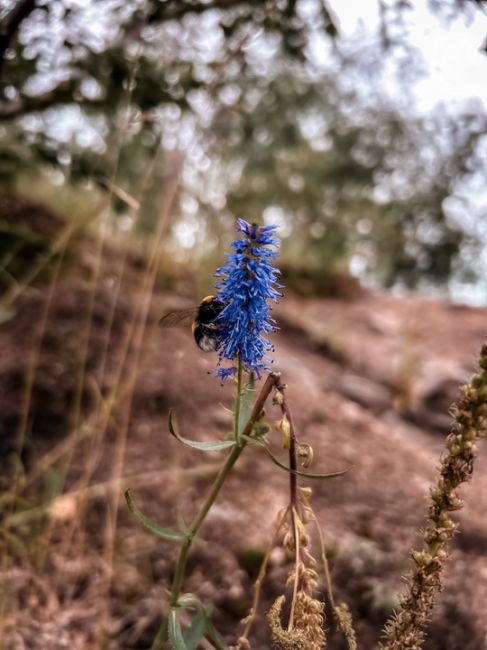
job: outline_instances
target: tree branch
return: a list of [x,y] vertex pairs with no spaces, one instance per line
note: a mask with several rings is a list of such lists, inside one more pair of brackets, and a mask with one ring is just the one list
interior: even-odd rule
[[79,85],[80,77],[76,76],[63,81],[50,90],[38,95],[21,95],[13,100],[0,102],[0,122],[5,121],[9,121],[30,113],[44,110],[52,106],[65,103],[75,103],[80,106],[83,105],[95,106],[103,103],[103,99],[75,99],[74,95]]
[[212,9],[228,9],[237,7],[242,3],[237,0],[213,0],[212,2],[188,3],[177,0],[169,0],[169,2],[156,2],[154,6],[149,13],[147,19],[148,24],[170,20],[177,20],[189,13],[203,13]]
[[0,22],[0,74],[1,71],[5,53],[9,46],[13,37],[17,31],[19,26],[24,19],[32,12],[35,7],[35,0],[20,0],[13,8]]

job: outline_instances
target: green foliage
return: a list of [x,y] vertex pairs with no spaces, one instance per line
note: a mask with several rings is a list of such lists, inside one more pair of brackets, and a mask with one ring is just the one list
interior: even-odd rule
[[270,460],[278,467],[291,474],[310,479],[327,479],[339,477],[347,473],[351,468],[331,473],[313,473],[305,472],[296,469],[292,469],[283,463],[274,455],[263,441],[250,436],[242,436],[248,443],[263,447]]
[[170,411],[168,424],[170,433],[181,443],[189,447],[202,451],[220,451],[235,446],[235,440],[213,441],[215,442],[207,441],[198,441],[190,440],[179,435],[174,424],[172,411]]
[[207,618],[204,612],[198,612],[192,621],[188,629],[184,633],[184,640],[187,650],[196,650],[204,635],[207,628]]
[[173,649],[174,650],[187,650],[187,648],[182,632],[181,624],[180,624],[178,616],[178,611],[174,609],[171,609],[169,614],[168,623],[168,628],[169,640]]
[[191,593],[185,593],[179,599],[178,606],[191,612],[197,611],[190,625],[183,634],[187,649],[190,650],[197,648],[199,642],[205,637],[209,639],[217,650],[229,650],[227,645],[216,630],[211,620],[210,613],[197,596]]
[[142,513],[134,504],[129,489],[126,489],[124,493],[128,508],[135,516],[143,526],[158,536],[171,541],[182,541],[187,539],[188,537],[187,533],[175,531],[163,528],[153,520]]

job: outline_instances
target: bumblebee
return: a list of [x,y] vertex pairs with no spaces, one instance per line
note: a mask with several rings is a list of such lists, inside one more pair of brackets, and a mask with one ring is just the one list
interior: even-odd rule
[[170,311],[159,320],[159,326],[164,327],[171,327],[182,326],[191,324],[193,335],[197,345],[203,352],[211,352],[217,350],[219,343],[218,331],[219,327],[215,321],[223,309],[224,305],[216,299],[214,295],[205,296],[197,308]]

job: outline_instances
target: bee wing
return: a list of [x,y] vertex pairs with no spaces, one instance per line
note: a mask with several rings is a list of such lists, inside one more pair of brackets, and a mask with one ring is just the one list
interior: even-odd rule
[[163,328],[183,326],[188,326],[194,321],[197,312],[197,308],[191,308],[187,309],[177,310],[170,311],[163,315],[158,322],[158,325]]

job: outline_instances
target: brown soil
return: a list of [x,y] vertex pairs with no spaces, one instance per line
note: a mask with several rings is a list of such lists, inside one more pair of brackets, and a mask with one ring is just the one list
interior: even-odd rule
[[[15,314],[0,326],[0,435],[2,474],[2,627],[5,649],[148,649],[163,613],[162,603],[173,572],[177,546],[156,538],[138,525],[120,497],[123,487],[130,485],[136,505],[163,525],[175,528],[179,517],[190,520],[224,456],[182,448],[167,432],[168,410],[174,408],[183,434],[198,440],[224,438],[230,422],[231,385],[222,388],[211,374],[216,359],[197,350],[187,330],[158,330],[156,318],[170,307],[189,304],[178,295],[156,291],[152,299],[143,338],[144,268],[108,248],[95,291],[91,290],[97,257],[87,249],[78,265],[58,274],[54,288],[45,283],[27,291],[14,303]],[[460,383],[471,374],[487,329],[487,310],[467,308],[419,298],[360,292],[351,300],[286,296],[274,312],[282,330],[275,336],[275,368],[283,374],[300,437],[314,446],[316,472],[352,467],[344,477],[313,484],[313,506],[324,529],[337,597],[348,603],[355,618],[360,649],[372,649],[403,585],[409,555],[425,516],[428,493],[449,424],[447,411]],[[235,639],[240,618],[247,614],[258,562],[272,535],[277,513],[287,503],[287,476],[256,449],[247,449],[208,518],[189,560],[186,587],[214,609],[216,625],[230,641]],[[475,477],[463,494],[466,508],[458,515],[461,525],[447,567],[443,589],[424,649],[429,650],[480,650],[487,647],[487,480],[485,447],[480,449]],[[283,553],[274,550],[262,597],[261,614],[283,590],[289,566]],[[251,641],[256,650],[270,648],[265,617],[259,617]],[[114,412],[107,419],[101,406],[120,376]],[[344,648],[328,617],[329,648]],[[281,455],[277,433],[273,449]],[[116,291],[123,269],[122,289]],[[80,391],[80,371],[85,368]]]

